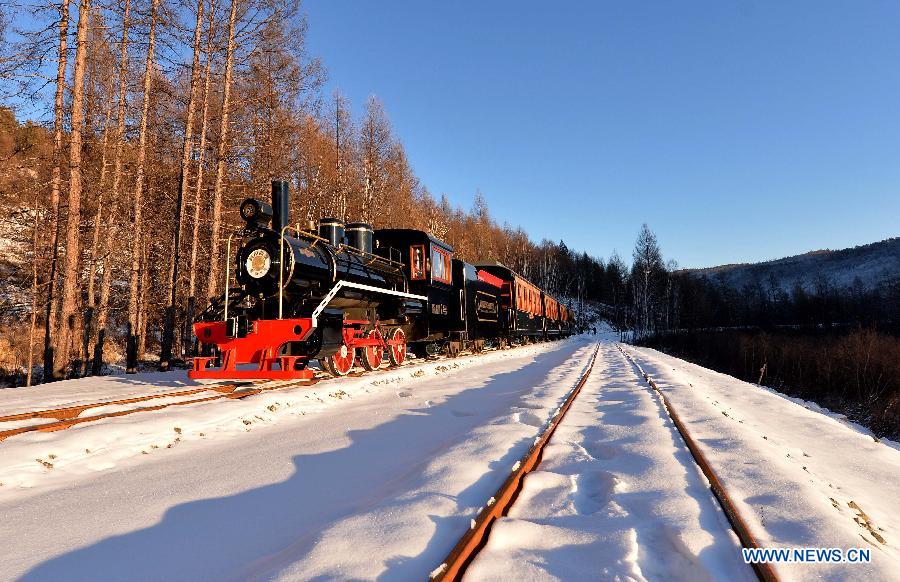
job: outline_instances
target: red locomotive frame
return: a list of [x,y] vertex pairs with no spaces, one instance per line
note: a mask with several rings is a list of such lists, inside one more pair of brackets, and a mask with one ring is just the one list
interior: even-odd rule
[[[204,343],[217,345],[221,354],[221,367],[213,369],[208,367],[216,357],[194,357],[193,368],[187,375],[192,379],[258,379],[273,380],[296,379],[313,379],[315,372],[305,367],[310,357],[279,355],[282,346],[287,342],[304,340],[313,328],[313,318],[294,318],[290,319],[257,320],[249,323],[251,327],[245,337],[229,337],[225,321],[194,323],[194,333]],[[392,365],[402,365],[406,355],[406,336],[401,328],[393,328],[389,333],[390,337],[385,337],[378,322],[373,323],[366,320],[345,320],[342,329],[343,343],[336,354],[323,359],[322,366],[335,375],[342,376],[348,374],[358,354],[361,364],[368,370],[374,370],[382,364],[386,352]],[[256,364],[256,369],[239,369],[238,366]],[[297,369],[298,364],[304,364],[304,369]]]

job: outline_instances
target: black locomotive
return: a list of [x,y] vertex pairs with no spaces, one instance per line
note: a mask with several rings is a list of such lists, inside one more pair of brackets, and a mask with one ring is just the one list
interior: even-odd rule
[[[316,229],[289,225],[287,182],[272,182],[272,205],[249,198],[239,208],[246,227],[229,238],[225,294],[210,304],[193,326],[200,343],[218,346],[222,366],[210,369],[214,356],[195,357],[191,378],[307,378],[313,375],[306,365],[313,358],[336,377],[348,374],[356,360],[367,370],[379,367],[386,356],[393,365],[402,364],[409,349],[418,355],[457,354],[464,349],[479,351],[487,346],[564,337],[574,332],[573,312],[523,278],[499,263],[474,265],[454,258],[452,247],[428,233],[409,229],[374,229],[368,223],[345,223],[333,218],[320,219]],[[232,241],[236,235],[241,243],[234,254],[237,286],[231,287]]]

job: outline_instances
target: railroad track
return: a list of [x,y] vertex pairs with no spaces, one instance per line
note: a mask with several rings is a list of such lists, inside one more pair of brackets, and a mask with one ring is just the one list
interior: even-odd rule
[[[81,424],[144,412],[149,412],[171,407],[225,399],[242,399],[269,391],[298,386],[311,386],[330,376],[323,376],[291,382],[279,381],[267,381],[259,383],[247,382],[238,382],[197,387],[114,400],[79,404],[61,407],[30,411],[0,417],[0,442],[13,436],[33,432],[53,432],[63,430]],[[86,411],[103,407],[140,405],[136,407],[85,416],[80,415]],[[30,420],[41,419],[54,419],[52,421],[4,429],[2,424]],[[182,398],[202,394],[208,392],[217,392],[215,394],[171,402],[144,405],[143,403],[168,398]],[[348,377],[360,377],[365,372],[357,371],[349,373]],[[474,353],[464,352],[459,355],[474,355]],[[448,359],[444,356],[436,359]],[[495,350],[487,348],[486,352]]]
[[[89,403],[20,413],[0,417],[0,423],[37,419],[54,419],[54,421],[0,430],[0,442],[12,436],[32,432],[53,432],[66,429],[76,425],[105,419],[158,410],[166,408],[223,399],[241,399],[268,391],[281,389],[301,385],[313,385],[321,379],[313,379],[295,382],[266,384],[238,383],[214,385],[175,391],[163,392],[123,399]],[[127,406],[167,398],[179,398],[201,394],[205,392],[216,392],[216,394],[157,404],[143,405],[125,409],[86,416],[79,416],[84,412],[91,409],[114,406]]]
[[[444,582],[461,580],[467,568],[487,543],[492,526],[496,520],[508,514],[522,489],[525,476],[539,467],[543,451],[592,372],[599,349],[599,343],[585,371],[529,450],[514,466],[510,475],[479,511],[477,517],[471,520],[470,528],[459,540],[444,560],[430,575],[431,580]],[[760,548],[759,544],[710,464],[680,419],[671,403],[655,382],[631,356],[617,342],[616,347],[632,365],[643,380],[659,395],[666,413],[672,421],[693,458],[709,482],[711,489],[743,546],[747,548]],[[773,567],[767,563],[752,564],[756,576],[763,582],[777,582],[779,579]]]
[[[710,484],[710,488],[713,493],[744,548],[757,548],[761,547],[708,460],[681,420],[671,402],[659,388],[656,383],[643,369],[638,362],[617,343],[616,346],[622,354],[634,367],[640,375],[660,398],[666,413],[673,423],[696,463]],[[768,563],[754,563],[752,566],[758,578],[765,582],[777,582],[779,579],[772,565]]]
[[476,518],[472,519],[470,528],[460,539],[445,559],[431,574],[431,580],[450,581],[460,580],[467,567],[487,542],[491,527],[496,520],[506,515],[521,491],[524,477],[539,465],[543,451],[556,429],[589,377],[599,352],[599,344],[597,344],[588,366],[561,406],[559,407],[527,453],[514,465],[511,473],[497,491],[480,510]]

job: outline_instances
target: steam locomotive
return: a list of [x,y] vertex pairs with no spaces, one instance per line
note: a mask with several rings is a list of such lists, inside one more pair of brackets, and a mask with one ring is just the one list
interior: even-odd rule
[[[429,233],[410,229],[374,229],[370,224],[322,218],[315,229],[289,225],[288,182],[273,181],[271,204],[250,198],[239,205],[244,228],[228,238],[225,294],[213,301],[194,323],[194,333],[208,354],[215,345],[219,355],[195,357],[190,378],[251,379],[300,379],[314,376],[308,362],[313,359],[334,376],[345,376],[357,362],[369,371],[378,368],[386,357],[392,366],[403,364],[409,350],[420,357],[445,353],[454,358],[463,349],[479,351],[489,346],[566,337],[574,333],[574,315],[568,308],[499,262],[473,265],[454,258],[452,247]],[[237,286],[231,284],[232,260]],[[219,358],[220,366],[210,367]]]

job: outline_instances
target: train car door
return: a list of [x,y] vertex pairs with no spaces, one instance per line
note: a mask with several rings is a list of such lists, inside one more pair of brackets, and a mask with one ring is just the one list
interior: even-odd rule
[[451,251],[438,245],[432,240],[428,246],[429,255],[427,267],[430,284],[428,291],[429,305],[429,329],[430,335],[441,334],[448,335],[455,327],[454,323],[458,318],[458,314],[451,312],[451,295],[454,289],[453,282],[452,257]]

